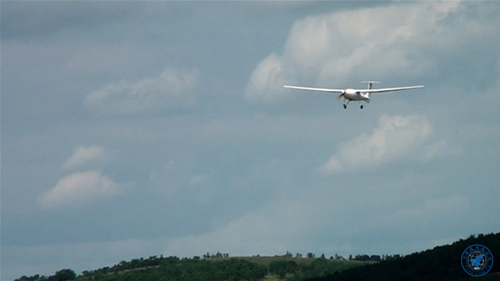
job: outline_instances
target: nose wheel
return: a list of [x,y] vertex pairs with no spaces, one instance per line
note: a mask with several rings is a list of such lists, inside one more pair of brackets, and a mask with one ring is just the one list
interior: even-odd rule
[[363,109],[363,105],[360,105],[360,109]]
[[344,109],[348,108],[347,107],[347,105],[345,104],[343,104]]

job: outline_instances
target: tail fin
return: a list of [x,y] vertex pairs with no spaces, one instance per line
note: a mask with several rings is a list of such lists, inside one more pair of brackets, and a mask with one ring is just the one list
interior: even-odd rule
[[362,81],[361,83],[365,84],[366,82],[368,85],[368,90],[371,90],[373,88],[373,84],[377,83],[381,83],[382,82],[374,81]]

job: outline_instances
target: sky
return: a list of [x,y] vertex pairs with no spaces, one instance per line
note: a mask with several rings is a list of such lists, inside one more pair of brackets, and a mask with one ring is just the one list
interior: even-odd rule
[[[116,264],[121,261],[156,255],[185,257],[220,252],[235,256],[313,253],[317,255],[408,254],[449,243],[472,234],[499,232],[500,166],[500,3],[495,1],[297,2],[109,2],[1,1],[1,280],[11,280],[24,275],[48,275],[67,267],[78,273]],[[382,81],[376,87],[426,85],[423,89],[376,95],[361,110],[355,101],[345,111],[335,95],[286,89],[283,84],[330,88],[364,88],[364,80]]]

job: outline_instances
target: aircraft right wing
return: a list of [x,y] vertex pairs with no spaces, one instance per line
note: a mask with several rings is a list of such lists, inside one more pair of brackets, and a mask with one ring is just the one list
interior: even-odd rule
[[407,90],[412,89],[421,88],[425,87],[423,85],[419,85],[420,86],[397,87],[393,88],[370,89],[368,90],[360,90],[361,92],[368,93],[383,93],[396,91]]

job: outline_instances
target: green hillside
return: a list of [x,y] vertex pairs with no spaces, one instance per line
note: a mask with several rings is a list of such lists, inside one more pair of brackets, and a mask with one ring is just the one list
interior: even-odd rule
[[[412,254],[400,259],[389,260],[378,263],[327,275],[322,277],[311,278],[307,281],[334,281],[355,280],[359,281],[366,280],[384,280],[388,281],[395,280],[488,280],[500,280],[500,233],[494,234],[472,236],[465,240],[460,240],[450,245],[435,247],[434,249]],[[494,260],[493,266],[488,274],[482,277],[470,277],[463,269],[461,263],[461,255],[466,248],[475,244],[480,244],[485,246],[492,252]]]
[[186,258],[154,256],[148,258],[135,259],[128,262],[123,261],[113,266],[89,271],[83,271],[78,277],[71,269],[63,269],[48,277],[37,275],[29,277],[24,276],[14,281],[53,281],[74,280],[85,281],[90,280],[113,281],[127,281],[136,280],[147,281],[152,280],[159,281],[180,280],[199,281],[244,280],[302,280],[334,273],[343,270],[364,265],[368,263],[364,261],[352,261],[328,259],[323,256],[319,258],[309,257],[304,258],[298,257],[292,257],[288,254],[283,256],[265,257],[256,256],[252,257],[230,257],[226,254],[222,255],[218,254],[213,256],[207,255],[200,257]]
[[[314,281],[341,280],[449,280],[500,280],[500,233],[484,235],[472,236],[465,240],[461,240],[452,244],[413,254],[403,257],[396,256],[358,255],[348,261],[339,256],[328,258],[322,256],[317,258],[310,252],[305,258],[298,254],[294,257],[290,252],[283,256],[265,257],[231,257],[227,254],[218,253],[214,255],[206,254],[201,257],[186,258],[155,256],[128,261],[122,261],[114,266],[85,271],[78,275],[70,269],[63,269],[50,276],[23,276],[13,281],[62,281],[66,280],[93,281],[131,281],[135,280],[152,281],[189,280],[187,281],[256,280],[272,281],[278,280],[301,281],[305,280]],[[461,266],[460,260],[462,252],[469,246],[475,244],[482,244],[489,248],[497,260],[490,272],[486,276],[478,278],[471,277],[465,273]]]

